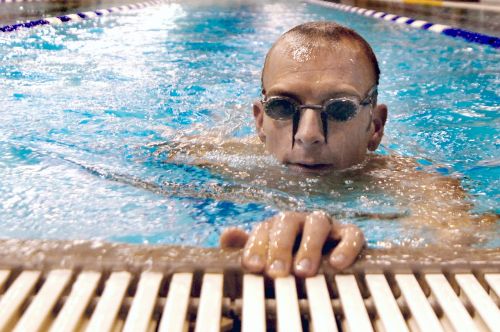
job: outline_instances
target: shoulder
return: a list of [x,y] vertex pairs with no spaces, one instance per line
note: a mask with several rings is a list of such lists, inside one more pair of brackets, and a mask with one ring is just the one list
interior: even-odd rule
[[[264,148],[257,137],[249,137],[239,138],[220,136],[214,134],[200,135],[181,135],[170,136],[167,141],[159,143],[150,144],[149,146],[154,148],[155,155],[167,154],[167,160],[172,162],[179,161],[186,162],[192,164],[203,164],[210,163],[211,156],[216,155],[260,155],[264,153]],[[218,160],[222,163],[223,158]]]

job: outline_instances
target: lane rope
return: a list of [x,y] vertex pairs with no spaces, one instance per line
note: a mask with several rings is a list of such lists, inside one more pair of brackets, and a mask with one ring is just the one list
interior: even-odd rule
[[68,22],[75,22],[107,15],[116,12],[124,12],[130,10],[139,9],[143,8],[168,2],[168,0],[155,0],[134,4],[124,5],[107,9],[101,9],[93,11],[80,12],[72,14],[68,14],[54,17],[50,17],[16,24],[8,25],[0,27],[0,32],[12,32],[24,28],[32,28],[43,25],[55,25]]
[[0,3],[13,3],[30,2],[50,2],[50,0],[0,0]]
[[404,16],[400,16],[384,12],[346,5],[320,0],[305,0],[306,2],[347,12],[353,13],[386,21],[399,24],[404,24],[419,29],[426,30],[456,38],[462,38],[469,42],[492,46],[495,48],[500,48],[500,38],[488,35],[453,27],[446,25],[433,23]]
[[29,2],[41,2],[45,0],[0,0],[0,3],[12,3]]

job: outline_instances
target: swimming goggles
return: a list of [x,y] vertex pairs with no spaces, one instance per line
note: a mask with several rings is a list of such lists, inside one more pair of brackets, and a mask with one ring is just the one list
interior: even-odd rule
[[323,105],[311,104],[301,104],[296,100],[290,97],[284,96],[273,96],[267,99],[262,100],[265,113],[274,120],[288,120],[293,119],[292,147],[294,142],[294,137],[298,128],[298,124],[300,119],[300,111],[303,109],[311,109],[321,111],[321,116],[325,141],[327,140],[327,129],[328,127],[327,120],[342,122],[347,121],[355,117],[362,107],[373,104],[376,99],[377,93],[377,87],[375,84],[368,92],[366,97],[360,101],[355,97],[347,96],[329,99],[324,102]]

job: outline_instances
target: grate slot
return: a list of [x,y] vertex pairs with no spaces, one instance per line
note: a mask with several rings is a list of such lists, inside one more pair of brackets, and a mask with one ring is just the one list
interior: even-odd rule
[[334,332],[338,331],[337,328],[331,301],[324,275],[317,275],[317,276],[305,279],[306,287],[306,291],[308,296],[309,308],[309,312],[312,322],[313,330],[316,332],[328,332],[326,331]]
[[477,328],[468,312],[443,274],[426,274],[425,278],[431,289],[432,294],[435,296],[443,311],[450,325],[458,332],[468,332],[477,331]]
[[500,297],[500,274],[495,274],[489,273],[491,274],[485,274],[485,279],[491,288],[496,294],[497,297]]
[[343,309],[345,321],[348,330],[352,332],[363,331],[374,331],[366,308],[355,278],[353,275],[336,275],[335,280],[338,289],[340,301]]
[[154,272],[142,272],[133,301],[124,326],[123,332],[127,332],[146,331],[151,322],[153,312],[157,297],[163,277],[163,274]]
[[203,280],[196,322],[195,332],[218,332],[220,329],[222,300],[223,292],[223,275],[221,274],[208,273],[203,276]]
[[264,284],[264,278],[261,276],[247,274],[243,276],[243,297],[242,320],[242,332],[262,332],[266,331],[265,301]]
[[413,274],[397,274],[395,277],[406,303],[420,331],[434,331],[439,332],[444,330],[438,319],[432,307],[420,286],[417,280]]
[[40,277],[41,273],[40,271],[23,271],[8,289],[0,301],[0,331],[7,331],[12,329],[13,321],[16,317],[16,315],[23,304],[34,290],[36,284]]
[[10,270],[0,270],[0,291],[2,290],[7,281],[9,276],[10,276]]
[[382,274],[367,274],[365,277],[370,292],[382,324],[384,328],[384,331],[390,332],[391,331],[409,331],[402,314],[394,297],[390,287],[384,275]]
[[51,327],[50,332],[58,332],[75,331],[87,307],[95,295],[95,292],[101,277],[101,273],[92,271],[83,271],[78,277],[72,288],[71,292],[65,303]]
[[295,277],[290,276],[286,277],[275,279],[275,286],[277,309],[278,331],[281,332],[287,332],[302,331],[301,317],[299,308],[296,283],[295,282]]
[[457,274],[455,277],[457,282],[473,306],[475,310],[489,329],[493,331],[500,328],[500,312],[491,298],[486,292],[475,277],[471,274]]
[[72,270],[53,270],[48,275],[46,280],[34,299],[22,316],[15,328],[13,332],[33,331],[37,331],[41,329],[50,317],[49,316],[59,297],[65,289],[71,278],[72,274]]
[[188,309],[190,295],[193,277],[192,273],[177,273],[174,274],[170,283],[169,289],[160,324],[159,332],[173,331],[172,332],[182,331],[186,321],[186,316]]
[[86,330],[88,332],[100,332],[111,331],[115,324],[116,323],[120,324],[120,322],[115,322],[116,318],[121,307],[122,303],[124,297],[131,279],[131,274],[128,272],[113,272],[110,276],[105,285],[104,291],[92,315]]

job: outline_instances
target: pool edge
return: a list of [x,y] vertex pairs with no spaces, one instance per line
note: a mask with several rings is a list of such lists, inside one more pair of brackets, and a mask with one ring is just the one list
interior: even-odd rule
[[[166,272],[191,271],[199,270],[208,271],[240,270],[239,260],[240,250],[224,250],[216,248],[205,248],[185,246],[157,245],[141,245],[114,243],[98,241],[67,241],[43,240],[0,239],[0,251],[3,255],[0,259],[0,268],[43,269],[63,268],[101,270],[115,271],[120,270],[134,271],[159,270]],[[463,268],[500,272],[500,248],[479,249],[473,248],[450,248],[434,247],[420,248],[398,247],[385,249],[365,249],[355,264],[344,272],[348,273],[361,270],[388,270],[399,272],[406,271],[424,271],[429,272],[447,269],[459,270]],[[325,272],[338,273],[329,267],[326,258],[322,267]]]

